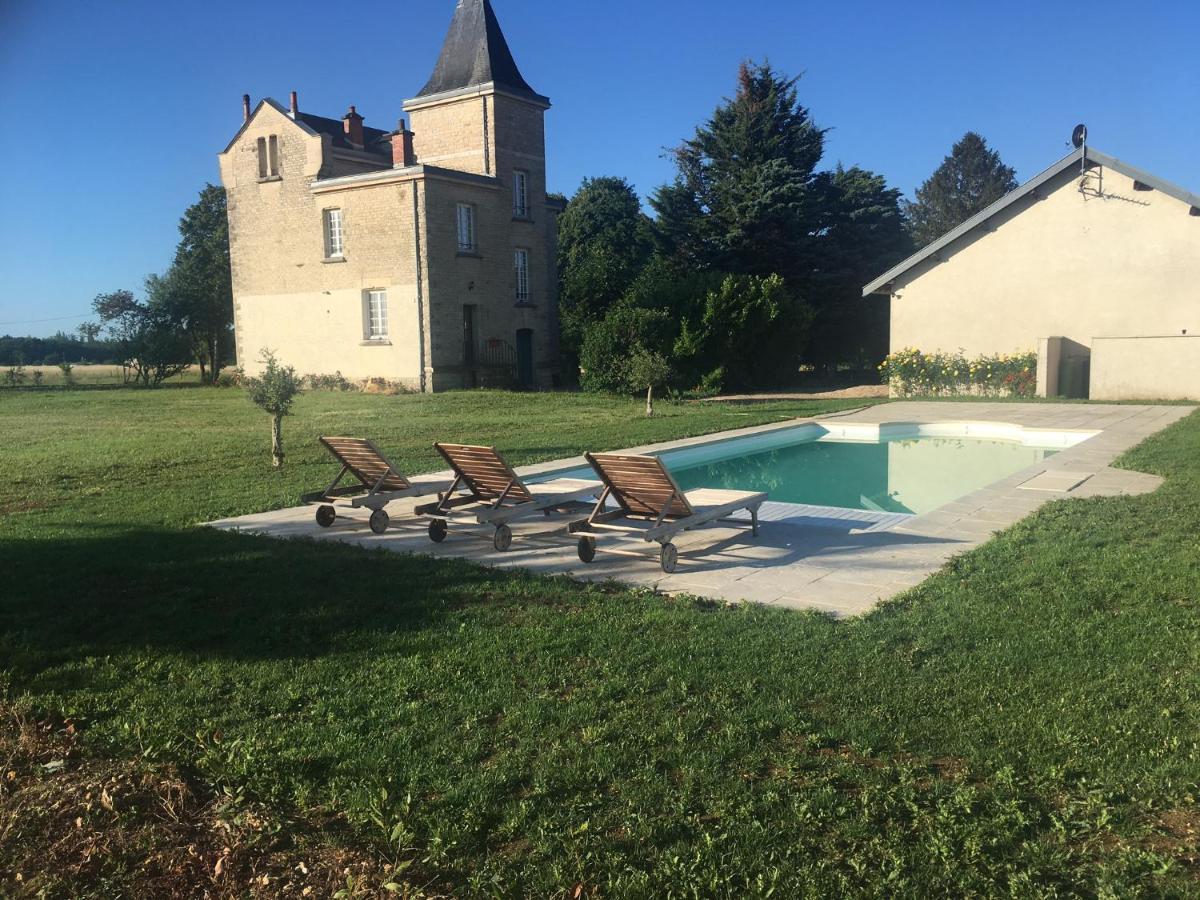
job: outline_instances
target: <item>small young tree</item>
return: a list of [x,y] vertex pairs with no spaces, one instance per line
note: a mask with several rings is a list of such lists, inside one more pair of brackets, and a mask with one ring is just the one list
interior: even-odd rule
[[644,386],[646,390],[646,417],[654,416],[654,389],[666,383],[670,376],[670,367],[668,361],[660,354],[639,346],[629,360],[628,379],[630,385],[640,391]]
[[62,374],[64,384],[71,385],[74,383],[74,364],[65,358],[57,364]]
[[295,398],[301,391],[301,381],[297,376],[294,368],[281,365],[272,351],[263,349],[261,358],[264,363],[264,371],[260,377],[246,379],[247,389],[252,402],[272,416],[272,458],[274,468],[283,467],[284,457],[282,442],[282,419],[289,414]]

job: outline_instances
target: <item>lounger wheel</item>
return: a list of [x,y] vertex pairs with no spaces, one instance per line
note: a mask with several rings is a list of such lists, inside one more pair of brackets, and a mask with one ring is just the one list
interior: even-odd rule
[[316,512],[316,521],[319,526],[323,528],[330,528],[335,522],[337,517],[336,510],[333,506],[327,505],[321,505]]
[[581,561],[585,563],[589,563],[593,562],[596,556],[596,542],[590,538],[584,537],[579,540],[578,547],[578,554]]
[[675,545],[671,543],[667,543],[662,546],[660,556],[661,566],[663,571],[668,574],[674,573],[677,569],[678,555],[678,551]]
[[448,533],[447,523],[445,521],[436,519],[430,522],[429,529],[429,537],[435,543],[441,543],[445,541]]
[[511,546],[513,538],[513,534],[510,527],[504,524],[497,526],[494,536],[494,547],[499,552],[506,552]]
[[385,510],[380,509],[374,511],[370,517],[369,523],[371,529],[375,534],[380,535],[384,534],[388,529],[390,522],[390,518],[388,514]]

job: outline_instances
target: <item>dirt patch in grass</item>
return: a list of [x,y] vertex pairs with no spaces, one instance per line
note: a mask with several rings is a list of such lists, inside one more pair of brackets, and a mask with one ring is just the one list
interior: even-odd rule
[[414,885],[410,868],[403,861],[339,845],[335,838],[346,829],[340,820],[319,821],[287,818],[245,798],[214,794],[173,766],[134,760],[111,761],[86,757],[77,750],[78,733],[71,721],[38,721],[21,711],[0,704],[0,897],[203,897],[207,898],[380,897],[430,898],[439,896],[431,884]]
[[1150,850],[1170,857],[1200,878],[1200,807],[1192,806],[1167,811],[1159,819],[1154,833],[1148,842]]
[[33,511],[49,507],[48,503],[25,500],[14,500],[10,502],[0,502],[0,516]]

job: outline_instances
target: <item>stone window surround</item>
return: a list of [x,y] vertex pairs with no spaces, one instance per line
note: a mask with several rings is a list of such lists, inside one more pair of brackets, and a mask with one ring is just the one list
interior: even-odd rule
[[[367,288],[362,291],[363,327],[363,346],[390,345],[389,300],[387,288]],[[371,307],[372,299],[377,296],[381,298],[380,308],[381,315],[373,317]],[[372,335],[373,318],[378,318],[383,330],[377,335]]]
[[322,228],[324,255],[324,261],[328,263],[342,263],[346,261],[345,253],[346,233],[344,210],[340,207],[327,207],[322,210]]

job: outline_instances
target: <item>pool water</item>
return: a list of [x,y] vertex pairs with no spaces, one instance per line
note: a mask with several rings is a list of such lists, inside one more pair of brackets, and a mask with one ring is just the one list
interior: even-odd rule
[[663,459],[682,489],[719,488],[768,492],[772,501],[897,513],[924,514],[1055,455],[1056,449],[1034,447],[1013,441],[947,437],[919,437],[871,442],[811,439],[756,452],[743,452],[695,463],[682,454],[663,453]]

